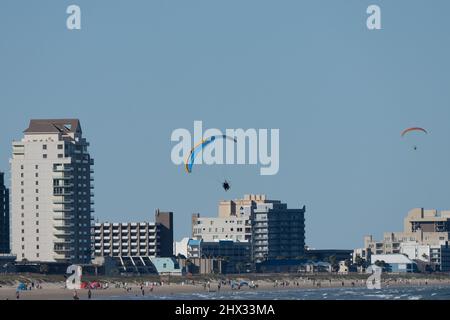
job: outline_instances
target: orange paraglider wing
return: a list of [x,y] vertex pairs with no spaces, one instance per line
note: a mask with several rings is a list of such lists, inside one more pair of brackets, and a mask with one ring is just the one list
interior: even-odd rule
[[401,135],[402,137],[406,135],[408,133],[414,131],[420,131],[425,133],[428,134],[427,130],[423,129],[425,128],[417,127],[410,127],[412,128],[408,128],[402,131]]

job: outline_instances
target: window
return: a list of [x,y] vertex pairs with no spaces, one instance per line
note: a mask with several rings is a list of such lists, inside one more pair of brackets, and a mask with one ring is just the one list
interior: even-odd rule
[[37,165],[35,165],[35,169],[38,170],[39,166]]
[[47,146],[45,143],[42,147],[43,150],[47,150]]
[[58,158],[63,158],[63,154],[58,154]]
[[62,144],[58,144],[57,148],[60,150],[64,149],[63,148],[63,145]]
[[47,154],[43,154],[43,158],[46,159],[47,159]]
[[39,233],[39,229],[36,229],[36,233]]

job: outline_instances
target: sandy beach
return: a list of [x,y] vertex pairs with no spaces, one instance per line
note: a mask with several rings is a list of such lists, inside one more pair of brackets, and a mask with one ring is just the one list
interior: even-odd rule
[[[134,297],[181,294],[179,293],[191,293],[214,294],[218,292],[219,279],[209,279],[196,280],[193,285],[191,280],[177,279],[177,282],[166,283],[162,282],[157,284],[149,281],[136,279],[130,281],[126,279],[120,280],[100,280],[103,286],[108,288],[91,290],[91,299],[128,299]],[[318,288],[366,287],[366,279],[365,275],[345,276],[332,275],[327,277],[321,276],[287,276],[274,279],[267,278],[252,280],[244,277],[234,278],[234,281],[244,281],[255,284],[257,288],[250,288],[245,285],[240,288],[232,288],[228,283],[221,285],[220,292],[241,291],[299,290]],[[74,290],[65,289],[64,281],[51,282],[40,280],[36,280],[32,277],[26,278],[22,277],[18,280],[9,280],[9,284],[4,282],[0,275],[0,300],[74,300]],[[381,282],[384,287],[407,286],[434,286],[439,285],[450,286],[450,277],[409,277],[386,275]],[[41,288],[21,291],[17,298],[17,288],[19,281],[25,283],[31,288],[31,283],[38,283]],[[79,300],[88,300],[88,289],[75,290]]]

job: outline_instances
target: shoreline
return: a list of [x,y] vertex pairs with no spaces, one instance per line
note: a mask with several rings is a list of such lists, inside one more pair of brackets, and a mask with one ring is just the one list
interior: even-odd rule
[[[109,285],[107,289],[91,289],[92,300],[104,300],[111,299],[128,300],[134,298],[147,299],[151,297],[168,296],[182,294],[208,294],[215,295],[219,293],[230,294],[234,292],[259,292],[282,291],[343,288],[348,289],[365,288],[367,275],[332,275],[294,275],[262,276],[253,282],[258,287],[253,289],[243,285],[240,289],[231,289],[230,284],[223,284],[219,291],[218,280],[200,276],[193,284],[185,282],[193,280],[182,278],[170,283],[164,282],[160,285],[152,285],[153,281],[149,281],[145,278],[134,278],[128,284],[122,285],[131,279],[126,278],[114,279],[98,277],[99,282]],[[74,290],[64,289],[64,281],[41,281],[38,277],[26,276],[8,278],[15,283],[5,284],[4,276],[0,276],[0,300],[17,300],[16,294],[19,281],[36,281],[42,288],[23,291],[19,292],[19,300],[74,300]],[[386,274],[382,279],[382,288],[423,287],[450,286],[450,276],[440,277],[435,277],[428,275],[398,275]],[[76,290],[79,300],[88,300],[88,289]],[[244,281],[252,282],[246,275],[238,276],[229,277],[234,281]],[[209,280],[209,290],[207,284]],[[120,283],[121,287],[117,287]]]

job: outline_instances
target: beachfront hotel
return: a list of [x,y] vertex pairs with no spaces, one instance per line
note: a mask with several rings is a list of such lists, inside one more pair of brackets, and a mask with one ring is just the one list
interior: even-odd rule
[[134,273],[147,274],[161,271],[171,264],[175,269],[170,272],[181,272],[181,270],[175,271],[176,262],[172,261],[173,253],[173,212],[164,212],[157,209],[155,212],[155,222],[112,222],[95,223],[92,230],[94,247],[94,260],[104,265],[111,261],[117,270],[124,273]]
[[173,213],[156,210],[155,215],[155,222],[134,222],[112,223],[107,222],[101,223],[95,223],[93,232],[94,240],[94,256],[125,257],[172,257],[173,253]]
[[10,251],[10,230],[9,219],[10,221],[9,214],[9,190],[6,188],[4,178],[4,173],[0,171],[0,254],[8,254]]
[[76,119],[52,119],[48,120],[31,120],[29,126],[25,131],[22,140],[13,142],[13,150],[11,163],[11,211],[12,253],[17,255],[17,261],[55,262],[72,263],[88,263],[91,259],[91,223],[93,208],[93,160],[88,151],[89,144],[83,136],[80,121]]

